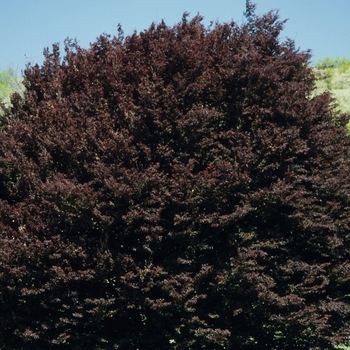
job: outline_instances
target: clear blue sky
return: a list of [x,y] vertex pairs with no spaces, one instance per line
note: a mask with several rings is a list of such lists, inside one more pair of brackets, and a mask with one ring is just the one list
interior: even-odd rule
[[[88,48],[90,43],[95,41],[98,36],[104,32],[113,35],[117,35],[117,24],[120,23],[126,35],[147,29],[152,22],[160,22],[163,18],[168,25],[172,26],[180,21],[184,12],[190,12],[191,17],[199,12],[204,18],[204,23],[208,25],[211,20],[222,22],[234,21],[241,24],[244,19],[245,0],[89,0],[0,0],[0,70],[14,68],[20,74],[27,62],[43,64],[43,49],[57,42],[61,43],[68,37],[77,39],[81,47]],[[295,41],[296,46],[303,50],[311,49],[313,56],[312,61],[317,61],[325,56],[350,58],[350,0],[253,0],[257,5],[257,14],[263,14],[272,9],[278,9],[281,19],[289,19],[285,26],[281,39],[288,37]]]

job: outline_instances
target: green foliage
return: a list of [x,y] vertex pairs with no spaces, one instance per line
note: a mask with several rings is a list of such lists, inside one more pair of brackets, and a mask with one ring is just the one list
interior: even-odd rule
[[325,92],[330,92],[334,96],[335,100],[338,105],[339,110],[345,113],[350,113],[350,61],[345,58],[340,58],[332,59],[327,57],[315,64],[315,74],[317,78],[316,84],[316,88],[314,94],[321,94]]
[[346,58],[337,58],[333,59],[328,57],[326,57],[320,61],[315,64],[316,68],[320,70],[325,70],[330,73],[334,72],[335,70],[339,73],[343,73],[347,71],[350,67],[350,61]]
[[350,325],[350,236],[349,139],[345,134],[345,119],[332,106],[329,94],[310,98],[315,80],[312,68],[308,67],[309,53],[296,50],[292,41],[280,42],[279,37],[284,25],[273,11],[260,17],[254,14],[255,6],[247,1],[247,23],[240,26],[233,22],[205,28],[199,15],[190,20],[186,14],[176,26],[170,28],[163,22],[126,38],[103,35],[86,50],[67,39],[62,58],[58,44],[46,51],[43,66],[27,66],[24,78],[24,99],[15,96],[1,118],[0,148],[0,338],[4,349],[28,350],[41,349],[164,349],[177,350],[230,349],[255,350],[334,349],[336,344],[347,344]]
[[9,69],[1,71],[0,74],[0,101],[6,105],[6,106],[10,106],[11,102],[11,95],[16,92],[22,96],[24,91],[24,87],[21,80],[16,74],[15,70],[10,68]]

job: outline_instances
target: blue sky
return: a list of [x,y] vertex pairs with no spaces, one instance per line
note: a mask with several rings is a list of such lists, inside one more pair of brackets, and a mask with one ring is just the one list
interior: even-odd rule
[[[43,60],[43,49],[57,42],[61,43],[68,37],[77,39],[81,47],[88,48],[90,43],[95,41],[98,36],[104,32],[113,35],[117,35],[117,26],[120,22],[126,35],[147,29],[152,22],[160,22],[163,18],[168,25],[172,26],[180,21],[184,12],[190,12],[191,17],[199,12],[204,18],[204,23],[208,25],[211,20],[222,22],[234,21],[241,24],[244,19],[245,0],[141,0],[0,0],[1,5],[0,16],[0,70],[13,68],[20,74],[27,62],[42,64]],[[263,14],[272,9],[278,9],[281,19],[289,19],[282,34],[281,39],[288,37],[295,41],[296,46],[303,50],[311,49],[313,56],[312,61],[317,61],[326,56],[333,57],[346,57],[350,59],[350,0],[253,0],[257,5],[257,14]]]

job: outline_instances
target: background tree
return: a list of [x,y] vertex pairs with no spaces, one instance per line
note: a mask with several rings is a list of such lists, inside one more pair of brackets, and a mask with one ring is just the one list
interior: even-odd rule
[[340,58],[332,59],[327,57],[322,60],[318,62],[315,67],[315,73],[317,78],[316,85],[315,94],[319,94],[329,90],[333,95],[338,103],[338,107],[342,112],[346,113],[350,113],[350,61],[345,58]]
[[0,101],[4,103],[5,105],[9,105],[10,103],[10,96],[15,92],[16,92],[23,96],[23,93],[24,87],[21,82],[21,80],[16,74],[15,70],[10,68],[9,69],[1,71],[0,74]]
[[102,35],[87,51],[68,39],[65,44],[65,55],[61,57],[58,45],[46,51],[44,65],[28,66],[24,74],[25,98],[13,97],[12,106],[1,119],[0,148],[0,296],[0,326],[3,349],[333,349],[335,344],[349,342],[350,238],[349,139],[345,135],[346,118],[336,112],[327,93],[310,99],[315,83],[313,71],[307,65],[310,54],[296,50],[292,41],[280,42],[279,36],[284,24],[274,12],[256,17],[253,5],[247,0],[247,22],[240,27],[233,22],[205,28],[199,16],[189,20],[186,14],[178,25],[171,28],[163,22],[141,33],[124,38],[121,31],[118,38]]

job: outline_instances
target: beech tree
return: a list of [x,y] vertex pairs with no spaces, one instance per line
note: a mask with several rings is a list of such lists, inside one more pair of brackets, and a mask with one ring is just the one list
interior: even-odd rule
[[16,95],[1,117],[0,146],[0,339],[3,349],[333,349],[339,344],[347,344],[350,327],[350,233],[349,140],[345,126],[350,117],[335,111],[329,93],[311,97],[316,81],[309,65],[310,54],[296,49],[293,41],[278,38],[285,23],[273,11],[261,16],[255,15],[255,6],[247,0],[246,22],[241,25],[231,22],[204,27],[200,15],[190,19],[186,13],[179,24],[169,28],[164,22],[124,38],[120,27],[118,37],[102,35],[87,50],[67,38],[63,56],[57,44],[45,52],[44,65],[28,65],[24,73],[25,94],[23,99]]

